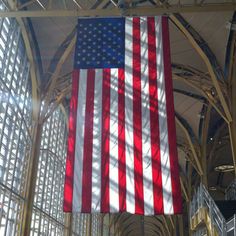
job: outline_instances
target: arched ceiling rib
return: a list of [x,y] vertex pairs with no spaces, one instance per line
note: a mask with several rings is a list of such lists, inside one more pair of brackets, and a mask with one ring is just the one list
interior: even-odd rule
[[179,14],[175,14],[170,16],[171,19],[183,33],[191,43],[206,64],[211,79],[223,108],[228,121],[231,121],[232,119],[227,102],[223,93],[220,85],[217,80],[221,81],[223,84],[224,77],[223,72],[217,61],[217,60],[214,54],[209,47],[207,43],[191,25]]
[[[216,58],[217,63],[223,71],[224,68],[226,51],[225,49],[227,44],[229,32],[229,29],[227,25],[232,16],[232,12],[221,12],[220,16],[220,18],[218,13],[215,12],[201,13],[181,14],[186,20],[201,36],[207,43],[210,47],[210,49],[215,56]],[[222,50],[217,41],[221,41],[222,46],[225,50]]]

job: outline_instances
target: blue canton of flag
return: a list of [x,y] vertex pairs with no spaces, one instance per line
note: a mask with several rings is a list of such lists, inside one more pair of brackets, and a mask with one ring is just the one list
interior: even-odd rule
[[125,36],[125,18],[109,18],[109,22],[106,18],[97,18],[95,19],[79,19],[77,29],[77,40],[75,54],[75,61],[74,68],[78,69],[101,68],[124,68],[124,58],[125,44],[124,40]]

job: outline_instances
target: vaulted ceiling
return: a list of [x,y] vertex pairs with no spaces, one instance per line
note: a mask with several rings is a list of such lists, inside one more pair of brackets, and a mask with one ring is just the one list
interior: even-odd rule
[[[89,16],[126,15],[130,14],[139,15],[148,15],[168,13],[169,17],[170,41],[174,91],[174,101],[176,116],[177,139],[183,198],[188,202],[191,197],[191,185],[201,179],[207,183],[209,187],[216,187],[216,189],[224,189],[234,177],[234,168],[227,172],[219,172],[215,167],[225,164],[234,166],[228,126],[232,111],[231,95],[229,93],[231,86],[229,78],[232,58],[230,54],[233,30],[233,11],[236,7],[229,1],[208,0],[204,1],[174,0],[127,1],[107,0],[103,1],[87,0],[37,0],[33,1],[22,1],[15,6],[13,1],[9,1],[9,9],[18,14],[18,19],[25,23],[25,27],[30,43],[27,47],[31,47],[37,80],[37,91],[40,97],[48,98],[48,102],[57,104],[61,102],[66,106],[70,91],[70,75],[73,64],[73,50],[75,42],[75,28],[78,16],[87,14]],[[128,235],[144,235],[141,230],[145,230],[146,235],[172,235],[169,229],[173,223],[173,219],[169,217],[141,217],[124,214],[120,217],[114,216],[115,221],[120,224],[120,230]],[[219,191],[211,193],[214,197],[221,198],[223,194]],[[32,16],[27,21],[26,16]],[[147,226],[142,228],[143,223]],[[54,109],[55,105],[50,108]]]

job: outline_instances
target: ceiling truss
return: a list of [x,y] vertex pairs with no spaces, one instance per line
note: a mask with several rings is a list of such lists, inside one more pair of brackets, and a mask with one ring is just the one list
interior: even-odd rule
[[[108,0],[98,1],[93,4],[91,0],[86,4],[80,0],[69,0],[64,3],[62,7],[57,7],[54,0],[43,1],[39,0],[29,0],[22,4],[20,4],[18,0],[14,8],[8,11],[0,12],[0,17],[76,17],[115,16],[151,16],[167,14],[180,13],[222,11],[231,11],[236,10],[236,3],[233,1],[229,2],[219,1],[210,2],[206,1],[191,1],[187,4],[182,2],[181,0],[176,2],[172,4],[166,1],[157,1],[153,0],[145,1],[149,4],[145,6],[140,5],[142,1],[132,0]],[[151,6],[155,4],[155,7]]]

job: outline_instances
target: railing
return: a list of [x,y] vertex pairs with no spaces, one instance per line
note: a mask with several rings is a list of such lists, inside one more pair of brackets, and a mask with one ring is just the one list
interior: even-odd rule
[[201,184],[198,189],[195,195],[194,196],[190,206],[190,219],[197,213],[199,209],[204,208],[206,208],[208,211],[210,219],[212,223],[212,226],[214,226],[218,233],[222,236],[226,236],[226,222],[223,216],[212,198],[204,186]]
[[227,236],[235,236],[236,234],[236,215],[234,215],[234,217],[229,220],[228,219],[227,226]]
[[207,231],[206,227],[201,227],[203,228],[200,228],[195,232],[191,235],[195,236],[207,236],[208,234],[207,235]]
[[236,200],[236,178],[227,188],[225,192],[225,199],[228,200]]

